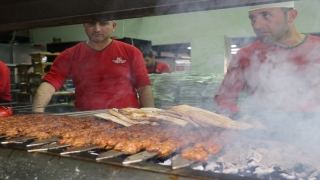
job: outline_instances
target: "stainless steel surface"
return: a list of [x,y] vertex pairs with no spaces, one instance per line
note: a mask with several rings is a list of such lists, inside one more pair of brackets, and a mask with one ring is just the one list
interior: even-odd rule
[[96,159],[97,161],[100,160],[104,159],[108,159],[116,157],[123,155],[124,155],[124,153],[120,151],[110,150],[109,151],[101,153],[101,155],[100,153]]
[[127,164],[135,163],[144,161],[145,160],[152,158],[160,154],[159,152],[153,152],[143,151],[145,152],[141,152],[130,156],[125,159],[122,163],[126,165]]
[[97,145],[91,145],[93,146],[84,147],[72,148],[68,150],[61,152],[60,155],[63,155],[75,153],[86,152],[92,150],[97,149],[100,147]]
[[97,0],[93,1],[83,0],[57,0],[53,1],[49,0],[30,0],[22,1],[16,0],[14,1],[1,1],[0,6],[0,31],[6,31],[22,29],[30,29],[38,27],[43,27],[58,26],[72,24],[81,24],[81,23],[98,19],[111,19],[115,20],[133,18],[171,14],[210,10],[227,8],[245,6],[256,4],[269,3],[287,1],[289,0],[204,0],[138,0],[134,1],[116,0]]
[[24,137],[20,137],[8,139],[1,142],[1,144],[18,143],[22,143],[29,140],[36,139],[36,137],[30,137],[22,136]]
[[35,141],[31,143],[26,145],[28,147],[32,147],[42,145],[49,144],[54,142],[61,138],[62,137],[51,137],[53,138],[46,139]]

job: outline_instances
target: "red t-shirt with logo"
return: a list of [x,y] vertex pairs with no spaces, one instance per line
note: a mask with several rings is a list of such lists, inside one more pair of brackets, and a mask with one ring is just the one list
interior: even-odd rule
[[162,62],[158,62],[157,60],[156,64],[157,63],[156,67],[154,66],[147,68],[149,74],[150,73],[154,73],[159,74],[166,73],[170,73],[170,69],[168,65]]
[[114,40],[111,44],[104,49],[100,51],[95,50],[87,46],[85,42],[80,43],[75,46],[64,51],[55,59],[50,71],[42,80],[48,82],[54,86],[58,91],[68,77],[72,79],[75,86],[75,97],[76,95],[75,103],[76,109],[81,111],[86,110],[92,110],[114,108],[124,108],[128,107],[139,108],[139,104],[136,89],[151,84],[144,62],[144,59],[141,52],[133,46]]
[[0,62],[0,94],[0,100],[9,101],[11,101],[11,94],[10,77],[10,73],[8,68],[1,60]]

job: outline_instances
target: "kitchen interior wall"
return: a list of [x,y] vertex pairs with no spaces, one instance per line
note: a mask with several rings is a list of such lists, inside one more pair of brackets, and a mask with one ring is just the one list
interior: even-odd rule
[[[236,7],[238,8],[233,8],[195,12],[147,17],[122,20],[117,20],[117,27],[116,31],[113,35],[119,38],[126,37],[148,40],[152,41],[152,45],[156,45],[180,43],[188,43],[193,41],[198,38],[214,38],[218,39],[221,37],[250,37],[255,36],[248,18],[248,7]],[[73,25],[57,27],[42,28],[32,29],[31,32],[33,43],[48,43],[52,42],[53,38],[61,38],[62,42],[73,41],[83,41],[88,39],[83,30],[83,26],[81,25]],[[298,29],[304,33],[311,33],[320,32],[320,13],[319,9],[320,5],[320,0],[300,0],[295,2],[295,7],[300,12],[295,22]],[[218,58],[216,64],[219,64],[220,67],[224,67],[225,60],[222,58]],[[191,53],[201,54],[202,48],[192,49]],[[225,41],[220,41],[216,43],[221,43],[221,47],[224,46]],[[215,55],[223,57],[224,55],[219,52]],[[198,60],[196,59],[192,59],[192,63]],[[203,68],[206,68],[204,64]]]

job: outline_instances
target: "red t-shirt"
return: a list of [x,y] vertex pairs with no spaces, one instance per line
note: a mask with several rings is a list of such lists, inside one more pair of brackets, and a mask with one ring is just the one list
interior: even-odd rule
[[53,85],[58,91],[63,84],[68,76],[72,79],[76,88],[75,91],[75,105],[77,110],[92,110],[114,108],[124,108],[128,107],[139,108],[139,104],[137,96],[136,89],[151,84],[151,83],[146,70],[143,57],[141,52],[133,46],[114,40],[108,47],[100,51],[97,51],[87,46],[85,42],[80,43],[77,45],[62,52],[55,60],[49,73],[45,76],[43,80]]
[[147,68],[149,74],[150,73],[154,73],[159,74],[166,73],[170,73],[170,69],[168,65],[162,62],[160,62],[156,61],[156,67],[154,66]]
[[292,48],[285,48],[273,45],[263,43],[258,41],[239,50],[237,54],[232,59],[230,63],[226,74],[219,90],[214,99],[217,111],[231,117],[240,110],[236,103],[237,98],[242,91],[246,88],[247,97],[241,107],[256,110],[275,110],[303,112],[308,111],[320,111],[320,38],[315,36],[307,35],[302,43]]
[[7,66],[1,61],[0,62],[0,100],[9,101],[11,101],[11,94],[10,77],[10,72]]

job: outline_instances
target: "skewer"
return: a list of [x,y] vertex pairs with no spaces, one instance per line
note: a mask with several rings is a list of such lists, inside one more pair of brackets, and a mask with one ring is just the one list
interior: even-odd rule
[[112,150],[109,150],[109,151],[99,154],[97,158],[96,157],[97,162],[99,160],[112,158],[117,157],[125,154],[124,153],[124,152]]
[[72,116],[87,115],[93,115],[97,113],[108,113],[108,109],[105,109],[101,110],[96,110],[86,111],[70,112],[62,113],[52,114],[55,115],[65,115]]
[[58,149],[68,147],[73,145],[69,144],[62,144],[64,145],[58,144],[52,144],[48,145],[37,147],[30,149],[26,150],[29,152],[33,152],[44,151],[55,149]]
[[16,143],[20,143],[24,142],[28,140],[36,139],[36,137],[29,137],[24,136],[15,138],[8,139],[6,140],[1,142],[1,144],[5,144]]
[[60,155],[65,155],[75,153],[85,152],[91,150],[97,149],[100,147],[97,145],[93,145],[91,146],[85,147],[73,148],[66,151],[60,153]]
[[55,136],[57,137],[51,137],[53,138],[46,139],[35,141],[31,143],[26,145],[26,147],[30,147],[42,145],[49,144],[56,141],[62,137]]
[[138,153],[128,157],[121,163],[124,164],[129,164],[134,163],[141,162],[148,159],[152,158],[160,154],[160,152],[155,152],[143,151],[145,152]]

